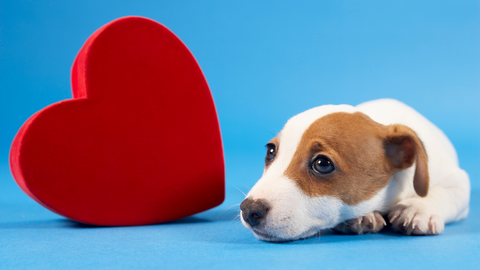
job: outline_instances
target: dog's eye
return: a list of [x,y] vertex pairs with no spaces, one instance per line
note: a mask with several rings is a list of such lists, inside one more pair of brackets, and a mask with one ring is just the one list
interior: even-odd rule
[[272,162],[276,155],[277,150],[276,149],[276,145],[272,143],[268,143],[266,146],[267,148],[267,152],[265,160],[267,164],[271,162]]
[[319,155],[314,159],[312,164],[312,168],[314,171],[315,172],[319,174],[327,174],[333,172],[335,169],[335,167],[333,163],[330,159],[323,155]]

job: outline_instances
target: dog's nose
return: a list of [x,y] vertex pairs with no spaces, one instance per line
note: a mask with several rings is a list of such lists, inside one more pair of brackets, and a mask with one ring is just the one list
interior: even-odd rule
[[253,200],[249,198],[247,198],[241,203],[240,207],[242,211],[242,215],[244,220],[253,227],[258,225],[265,217],[269,209],[269,205],[268,204],[265,200],[259,199]]

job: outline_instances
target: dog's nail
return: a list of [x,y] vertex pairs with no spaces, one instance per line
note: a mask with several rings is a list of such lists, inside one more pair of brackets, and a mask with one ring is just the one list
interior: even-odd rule
[[408,235],[414,234],[413,233],[413,232],[415,228],[416,225],[413,220],[411,224],[410,225],[409,227],[408,225]]
[[399,214],[397,213],[393,215],[390,219],[390,223],[393,223],[395,221]]
[[387,226],[387,224],[385,220],[383,220],[384,227],[385,226]]
[[372,217],[371,216],[367,216],[367,218],[368,222],[373,223],[374,222]]

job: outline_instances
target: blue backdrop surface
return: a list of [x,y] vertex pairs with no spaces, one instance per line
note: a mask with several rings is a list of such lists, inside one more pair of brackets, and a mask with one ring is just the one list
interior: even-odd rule
[[[125,269],[138,268],[313,268],[394,268],[480,268],[480,86],[480,1],[256,1],[135,1],[0,1],[0,268],[58,269],[79,268]],[[217,208],[179,221],[152,226],[109,228],[88,227],[65,219],[39,206],[17,187],[8,169],[8,153],[12,139],[25,120],[35,112],[52,103],[70,98],[70,69],[75,56],[85,40],[97,29],[112,20],[127,15],[145,16],[164,24],[181,38],[196,57],[209,83],[218,110],[226,158],[226,201]],[[461,166],[470,174],[472,185],[471,213],[468,219],[447,226],[443,235],[431,237],[406,237],[387,230],[379,234],[359,236],[334,235],[328,232],[318,238],[284,244],[271,244],[258,241],[238,221],[238,205],[263,172],[264,144],[276,134],[290,117],[307,109],[324,104],[358,104],[365,101],[385,97],[398,99],[415,108],[442,129],[457,147]]]

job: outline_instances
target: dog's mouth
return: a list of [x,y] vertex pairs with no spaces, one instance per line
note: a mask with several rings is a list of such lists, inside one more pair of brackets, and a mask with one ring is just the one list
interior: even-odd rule
[[281,243],[294,241],[311,238],[314,237],[318,237],[322,234],[320,229],[312,228],[302,233],[295,237],[288,238],[284,238],[278,237],[263,231],[253,228],[252,231],[256,237],[263,241],[278,243]]
[[260,231],[256,229],[252,229],[253,233],[262,240],[270,242],[285,242],[290,241],[292,240],[280,238],[276,237],[264,232]]
[[317,226],[311,227],[307,229],[292,235],[292,231],[300,228],[293,228],[290,226],[281,226],[277,228],[273,228],[270,226],[266,226],[266,223],[259,226],[251,226],[248,222],[244,221],[242,213],[240,215],[242,223],[246,228],[251,230],[255,237],[262,241],[278,243],[294,241],[305,239],[317,236],[320,236],[320,232],[323,226]]
[[303,239],[307,239],[313,237],[320,236],[320,230],[317,231],[309,230],[295,237],[289,238],[281,238],[261,231],[257,229],[252,229],[252,231],[256,237],[263,241],[278,243],[281,243],[295,241]]

